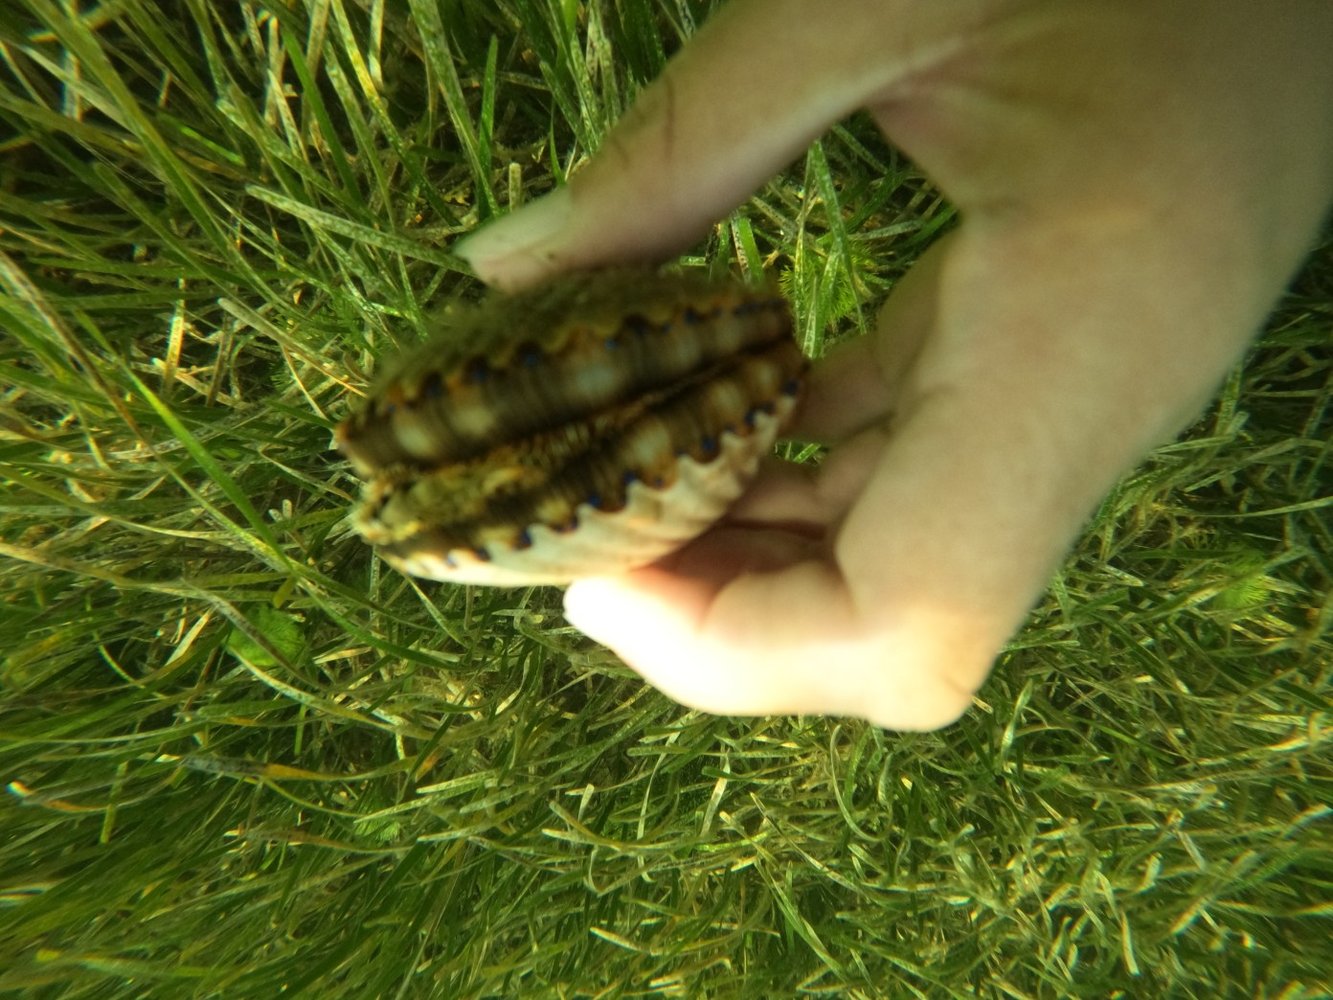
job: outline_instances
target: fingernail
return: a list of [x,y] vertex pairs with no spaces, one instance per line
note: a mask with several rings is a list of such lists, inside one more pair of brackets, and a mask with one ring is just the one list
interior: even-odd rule
[[468,236],[455,245],[454,253],[466,260],[480,278],[490,283],[503,279],[510,270],[531,270],[531,264],[524,265],[519,259],[537,252],[565,227],[571,212],[568,188],[562,187],[522,207]]

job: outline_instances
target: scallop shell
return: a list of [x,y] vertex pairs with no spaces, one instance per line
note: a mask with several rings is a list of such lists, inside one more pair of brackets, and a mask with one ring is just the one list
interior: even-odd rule
[[405,573],[447,581],[507,586],[567,582],[579,577],[615,573],[652,562],[684,544],[712,525],[744,490],[796,407],[807,363],[793,340],[789,306],[772,291],[696,276],[617,270],[567,277],[526,293],[494,297],[450,321],[449,328],[403,359],[362,409],[338,426],[334,440],[367,483],[353,524],[387,561]]

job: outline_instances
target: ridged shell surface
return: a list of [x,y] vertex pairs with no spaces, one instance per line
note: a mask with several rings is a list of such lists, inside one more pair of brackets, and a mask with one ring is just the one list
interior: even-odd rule
[[617,572],[652,562],[700,534],[742,493],[795,409],[807,363],[792,339],[790,309],[776,293],[698,276],[619,270],[572,276],[519,295],[497,296],[452,318],[443,331],[398,363],[361,410],[339,425],[334,439],[367,483],[354,526],[389,562],[404,572],[435,579],[498,585],[564,583],[579,577]]

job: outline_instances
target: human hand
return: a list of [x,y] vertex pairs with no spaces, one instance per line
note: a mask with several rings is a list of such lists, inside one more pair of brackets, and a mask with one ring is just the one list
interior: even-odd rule
[[497,222],[458,248],[485,281],[512,290],[563,270],[664,257],[690,243],[837,119],[862,106],[960,208],[961,226],[936,243],[891,294],[873,334],[818,363],[795,436],[832,445],[817,472],[773,463],[723,525],[656,565],[619,577],[578,581],[566,593],[567,617],[678,701],[716,713],[822,713],[858,716],[895,729],[934,729],[959,717],[1098,500],[1136,459],[1194,417],[1263,319],[1300,260],[1333,193],[1333,7],[1322,0],[1271,7],[1200,2],[917,3],[906,0],[733,0],[689,42],[567,187]]

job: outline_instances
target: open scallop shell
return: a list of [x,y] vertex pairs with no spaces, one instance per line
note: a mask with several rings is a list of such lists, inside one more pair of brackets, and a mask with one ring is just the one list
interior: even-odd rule
[[334,440],[368,482],[353,524],[391,564],[407,573],[442,580],[507,586],[567,582],[578,577],[618,572],[652,562],[700,534],[744,491],[796,407],[806,363],[791,337],[791,314],[781,297],[734,282],[636,271],[608,271],[568,278],[517,296],[495,296],[403,360],[361,411],[340,424]]

